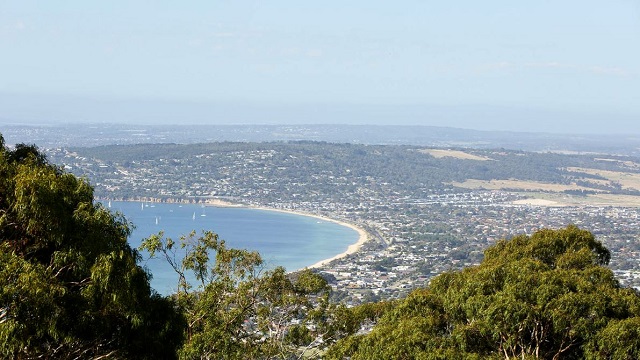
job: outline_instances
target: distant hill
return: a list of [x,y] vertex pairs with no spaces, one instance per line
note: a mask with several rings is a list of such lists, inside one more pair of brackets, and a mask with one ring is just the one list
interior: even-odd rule
[[307,125],[136,125],[99,123],[94,124],[30,125],[12,124],[4,125],[2,131],[7,144],[24,143],[35,143],[44,148],[57,147],[155,143],[175,143],[182,144],[231,141],[237,142],[306,141],[317,141],[374,145],[411,145],[435,147],[460,147],[482,149],[500,148],[541,152],[580,153],[593,153],[623,155],[640,155],[639,137],[635,135],[590,135],[468,130],[450,127],[414,126],[333,125],[329,124]]

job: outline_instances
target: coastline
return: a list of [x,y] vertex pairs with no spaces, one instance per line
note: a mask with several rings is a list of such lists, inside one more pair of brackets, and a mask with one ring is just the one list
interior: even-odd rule
[[202,204],[206,206],[221,207],[248,207],[245,205],[230,202],[225,200],[217,199],[206,199]]
[[[323,216],[302,211],[291,210],[241,204],[231,202],[224,200],[210,198],[200,203],[205,206],[218,207],[247,208],[268,211],[273,211],[301,216],[305,216],[315,218],[323,221],[332,222],[355,230],[359,236],[357,242],[349,245],[345,251],[329,258],[321,260],[304,268],[316,269],[326,265],[333,261],[355,253],[370,239],[370,235],[363,229],[351,223]],[[116,201],[151,202],[161,203],[163,201],[158,201],[154,199],[146,199],[126,200],[120,199]],[[174,201],[170,203],[181,203],[192,204],[192,202],[182,200]],[[105,198],[100,200],[104,201],[109,200]]]
[[349,227],[355,230],[359,233],[359,237],[358,241],[354,244],[349,245],[347,249],[344,252],[327,259],[322,260],[307,267],[311,269],[322,267],[335,260],[340,259],[352,254],[356,253],[369,239],[368,233],[364,230],[351,224],[339,221],[333,221],[345,226]]
[[[301,216],[305,216],[314,218],[329,222],[332,222],[355,230],[359,235],[358,241],[356,243],[349,245],[345,251],[329,258],[321,260],[304,268],[313,269],[319,268],[335,260],[343,258],[356,252],[369,240],[369,234],[363,229],[351,223],[306,212],[257,206],[246,206],[244,207],[260,210],[281,212]],[[239,207],[243,205],[235,205]]]

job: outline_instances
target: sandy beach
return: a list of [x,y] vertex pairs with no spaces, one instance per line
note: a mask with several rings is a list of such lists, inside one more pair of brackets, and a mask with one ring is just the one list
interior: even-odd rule
[[[355,243],[350,245],[345,251],[330,258],[319,261],[307,267],[308,268],[317,268],[325,265],[334,260],[339,259],[356,252],[361,248],[364,243],[369,240],[369,236],[367,232],[361,228],[353,224],[346,222],[306,212],[257,206],[251,206],[235,203],[220,199],[210,198],[205,201],[202,204],[206,206],[217,207],[241,207],[269,211],[274,211],[315,218],[324,221],[336,223],[342,226],[348,227],[358,232],[359,236],[358,241]],[[155,202],[151,199],[145,200],[146,201]],[[140,200],[128,200],[131,201],[142,201]]]
[[[358,241],[348,247],[345,251],[330,258],[322,260],[307,267],[308,268],[317,268],[325,265],[334,260],[339,259],[356,252],[361,248],[364,243],[369,240],[369,236],[367,232],[353,224],[314,214],[298,211],[280,209],[264,207],[250,206],[245,206],[249,208],[268,211],[274,211],[292,214],[296,215],[312,217],[324,221],[336,223],[342,226],[348,227],[358,232],[359,236]],[[241,205],[236,205],[225,202],[225,206],[243,206]],[[218,205],[214,205],[210,203],[211,206],[220,206]]]
[[349,227],[355,230],[359,233],[359,238],[357,242],[349,246],[346,251],[328,259],[322,260],[308,267],[310,268],[317,268],[325,265],[334,260],[342,258],[346,256],[354,253],[358,251],[362,246],[369,238],[367,232],[360,228],[354,225],[347,223],[339,221],[328,219],[341,225]]
[[211,199],[207,199],[204,203],[206,206],[221,207],[246,207],[246,206],[238,204],[223,200],[210,198]]

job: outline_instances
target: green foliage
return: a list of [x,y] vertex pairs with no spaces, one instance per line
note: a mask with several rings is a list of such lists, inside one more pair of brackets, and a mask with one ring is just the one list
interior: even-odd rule
[[619,320],[612,320],[598,335],[597,339],[589,344],[590,349],[589,354],[589,359],[636,359],[640,358],[640,317],[636,317]]
[[[102,356],[145,358],[167,357],[180,342],[181,334],[172,330],[181,319],[170,302],[151,293],[147,274],[137,263],[139,255],[127,243],[131,225],[121,216],[111,213],[98,204],[93,204],[93,189],[86,181],[65,173],[48,162],[35,146],[19,145],[13,150],[0,148],[0,358],[85,358]],[[155,313],[162,308],[163,314]]]
[[350,336],[338,342],[327,354],[328,359],[363,359],[448,358],[455,353],[455,358],[501,358],[629,359],[639,357],[640,345],[638,334],[640,313],[640,298],[636,292],[630,289],[621,288],[610,270],[604,267],[611,254],[589,232],[570,226],[559,230],[542,230],[530,236],[518,236],[510,240],[502,240],[485,251],[485,260],[478,266],[444,274],[433,279],[428,289],[417,290],[384,314],[372,332],[365,336]]
[[518,236],[510,240],[502,240],[485,251],[485,262],[502,261],[512,261],[521,258],[533,258],[553,268],[557,266],[569,267],[572,262],[577,268],[593,265],[607,265],[610,259],[610,252],[586,230],[581,230],[574,226],[570,226],[563,231],[544,229],[536,232],[530,237],[523,235]]
[[330,288],[322,277],[307,270],[288,276],[282,267],[265,271],[259,253],[229,248],[215,233],[207,231],[198,236],[194,233],[182,237],[177,241],[164,237],[162,233],[144,239],[140,249],[149,253],[151,257],[162,257],[178,275],[178,292],[173,296],[186,318],[185,343],[179,353],[180,358],[187,359],[214,358],[219,359],[284,357],[301,352],[310,346],[323,330],[323,320],[327,311]]
[[0,244],[0,278],[2,282],[0,289],[0,332],[0,356],[5,357],[10,357],[36,345],[37,339],[59,337],[57,330],[59,319],[51,315],[63,311],[55,301],[64,294],[65,290],[63,286],[57,284],[51,271],[41,264],[29,262],[9,250],[7,244]]
[[[499,358],[634,359],[640,357],[640,296],[631,289],[621,288],[610,270],[605,268],[611,253],[588,232],[572,226],[559,230],[548,230],[500,241],[486,251],[482,265],[434,277],[428,289],[416,290],[405,299],[393,302],[371,303],[352,308],[330,305],[327,281],[309,270],[288,275],[283,268],[265,270],[260,255],[254,252],[229,248],[214,232],[192,233],[175,241],[160,234],[148,237],[140,248],[154,257],[162,257],[178,275],[177,293],[167,299],[151,292],[147,273],[137,265],[140,255],[126,243],[132,224],[94,203],[92,186],[50,164],[34,145],[19,145],[13,150],[6,149],[0,134],[0,358],[163,358],[206,359],[322,357],[329,359],[402,359]],[[336,147],[332,153],[314,156],[328,168],[353,157],[366,158],[379,148]],[[421,168],[436,161],[420,154],[411,168]],[[369,176],[370,169],[349,166],[351,175]],[[303,154],[317,146],[301,143],[295,149]],[[368,335],[359,334],[362,329],[377,324]],[[338,341],[323,355],[323,347]],[[413,180],[399,177],[397,183]]]

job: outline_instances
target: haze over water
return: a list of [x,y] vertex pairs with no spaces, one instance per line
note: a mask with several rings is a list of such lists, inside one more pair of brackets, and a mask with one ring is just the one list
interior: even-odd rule
[[54,1],[3,1],[0,13],[0,68],[4,70],[0,84],[0,124],[107,123],[140,124],[337,124],[445,126],[477,130],[604,134],[639,134],[640,90],[640,2],[579,0],[545,1],[434,2],[413,0],[399,2],[381,1],[195,1],[191,2],[105,1]]
[[[122,212],[135,226],[129,241],[133,247],[138,247],[143,239],[161,231],[167,236],[177,241],[180,235],[186,235],[195,230],[199,235],[204,230],[214,231],[225,241],[228,247],[259,251],[268,268],[283,266],[289,271],[301,269],[343,252],[360,237],[355,230],[335,223],[311,217],[272,211],[244,208],[231,208],[203,207],[199,205],[128,202],[112,202],[110,210]],[[151,283],[152,287],[162,294],[168,294],[176,289],[177,278],[168,265],[161,261],[153,259],[141,263],[150,269],[153,276]],[[145,252],[144,259],[149,256]]]

